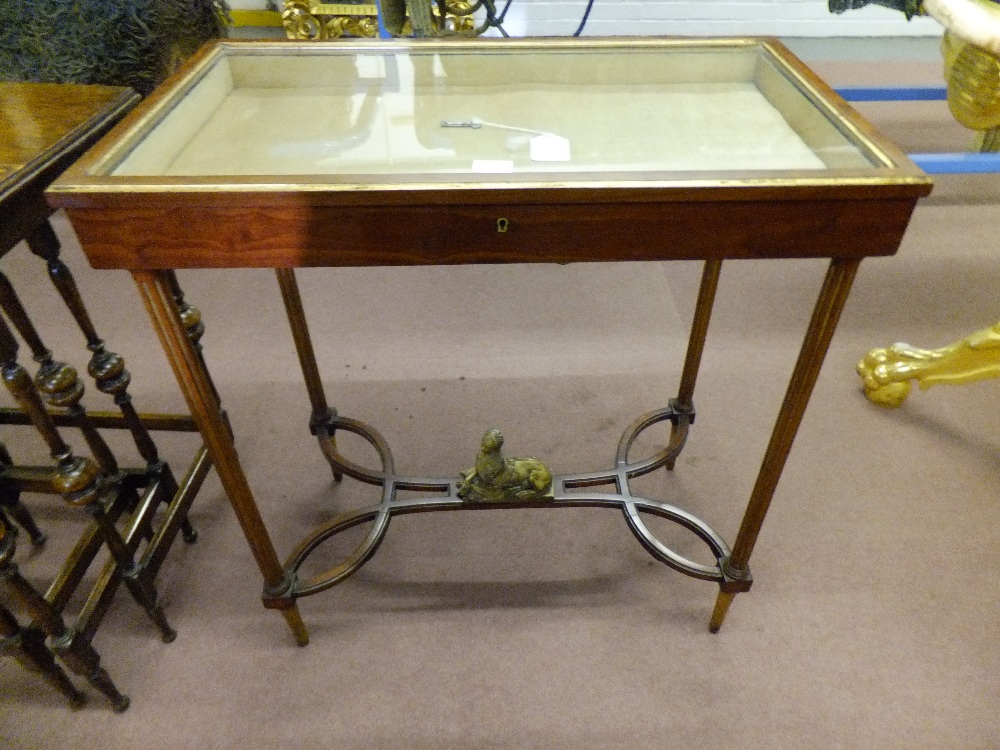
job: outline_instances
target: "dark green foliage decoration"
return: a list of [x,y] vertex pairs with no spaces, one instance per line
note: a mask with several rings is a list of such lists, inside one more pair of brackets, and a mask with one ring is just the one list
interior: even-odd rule
[[145,96],[205,41],[225,35],[228,7],[224,0],[0,0],[0,80],[60,83],[89,83],[129,86]]
[[871,4],[902,12],[906,17],[910,21],[914,16],[921,15],[922,0],[828,0],[828,8],[831,13],[839,14],[849,10],[856,10]]

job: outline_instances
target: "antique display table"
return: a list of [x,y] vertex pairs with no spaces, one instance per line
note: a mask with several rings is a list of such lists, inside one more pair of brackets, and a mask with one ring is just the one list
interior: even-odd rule
[[[858,265],[864,257],[896,252],[917,199],[930,191],[929,180],[777,42],[764,39],[679,40],[674,39],[324,42],[220,42],[204,49],[57,182],[48,197],[67,212],[94,267],[131,270],[264,577],[264,603],[282,611],[301,645],[308,641],[295,601],[346,579],[374,553],[393,515],[423,511],[520,507],[600,506],[621,509],[630,528],[653,556],[682,573],[718,584],[720,591],[709,629],[717,631],[735,594],[750,589],[749,559]],[[638,417],[623,437],[610,468],[555,476],[539,460],[505,458],[499,430],[487,431],[473,468],[436,478],[399,476],[386,441],[370,426],[338,415],[327,403],[295,280],[294,267],[591,262],[703,259],[704,270],[679,391],[664,409]],[[343,514],[309,534],[281,565],[234,449],[210,377],[173,304],[172,268],[275,267],[312,405],[311,427],[335,474],[381,487],[381,501],[369,508]],[[672,469],[694,418],[693,393],[721,264],[725,259],[830,258],[829,267],[737,537],[731,547],[703,521],[676,506],[632,494],[631,479],[662,467]],[[339,532],[365,522],[370,530],[356,551],[333,569],[303,581],[298,570],[313,550]],[[674,521],[698,536],[711,550],[714,564],[695,564],[659,542],[642,520],[650,514]],[[356,464],[337,451],[336,432],[360,434],[382,458],[376,469]],[[671,421],[669,444],[649,458],[631,457],[634,438],[651,425]]]

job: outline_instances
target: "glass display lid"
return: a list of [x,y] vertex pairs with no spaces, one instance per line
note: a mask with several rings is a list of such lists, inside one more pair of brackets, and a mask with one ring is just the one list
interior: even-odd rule
[[127,133],[72,177],[77,186],[182,185],[191,190],[233,181],[287,186],[291,176],[298,187],[350,188],[365,185],[448,184],[455,187],[480,185],[484,180],[580,185],[628,182],[646,184],[695,179],[798,177],[926,182],[926,178],[776,41],[757,40],[487,40],[421,43],[364,41],[323,44],[273,42],[220,42],[203,52],[175,84],[161,91],[128,125]]
[[896,253],[917,199],[930,191],[931,180],[777,41],[762,39],[577,39],[369,40],[325,42],[221,41],[209,44],[49,188],[48,201],[66,210],[93,266],[126,268],[269,267],[790,257],[861,257]]

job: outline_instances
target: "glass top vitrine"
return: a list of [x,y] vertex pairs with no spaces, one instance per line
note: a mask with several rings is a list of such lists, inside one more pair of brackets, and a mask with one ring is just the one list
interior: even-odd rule
[[[68,209],[93,263],[100,267],[288,266],[692,258],[870,255],[895,252],[915,200],[930,190],[930,180],[776,41],[757,39],[478,40],[454,41],[369,41],[321,43],[219,42],[208,47],[53,187],[50,200]],[[332,223],[363,226],[365,231],[341,231],[335,251],[313,228]],[[141,227],[146,211],[167,206],[178,212],[171,228],[155,222]],[[877,233],[857,214],[858,200],[872,201],[881,218]],[[125,215],[136,228],[135,241],[112,235]],[[713,240],[702,228],[712,225],[741,229]],[[598,233],[592,223],[598,210],[605,218]],[[204,247],[205,231],[213,232],[212,248]],[[524,257],[513,258],[513,236]],[[777,213],[777,201],[796,204]]]
[[358,50],[337,54],[306,48],[291,55],[286,50],[233,48],[209,61],[183,100],[170,107],[136,145],[115,155],[106,172],[118,176],[314,175],[342,179],[349,175],[376,175],[395,182],[426,175],[449,175],[465,183],[486,172],[543,175],[568,171],[578,179],[618,172],[645,180],[667,172],[813,170],[888,166],[875,150],[840,129],[765,47],[743,46],[584,51],[558,48],[513,55],[505,49],[421,51]]
[[[461,477],[417,478],[396,476],[388,444],[375,430],[328,407],[294,273],[295,267],[595,262],[698,259],[705,262],[678,394],[667,407],[639,417],[622,438],[614,470],[562,475],[531,468],[528,499],[506,495],[494,507],[526,502],[539,506],[618,507],[645,548],[670,567],[721,587],[709,628],[718,630],[734,595],[750,589],[749,559],[861,258],[896,253],[918,198],[929,193],[931,181],[779,43],[760,39],[583,39],[366,41],[323,43],[219,42],[205,48],[57,182],[48,197],[66,210],[93,266],[131,270],[264,577],[264,605],[281,610],[300,643],[308,640],[295,601],[341,582],[374,554],[393,514],[482,507],[469,491],[481,465]],[[184,300],[172,268],[274,267],[312,406],[310,427],[334,473],[383,488],[377,505],[330,521],[306,536],[282,567],[271,547],[209,376],[177,306]],[[731,549],[707,524],[672,506],[635,497],[627,487],[631,478],[674,463],[694,419],[693,392],[723,259],[831,258],[735,543]],[[662,516],[692,531],[713,550],[714,565],[692,564],[659,542],[639,518],[642,512]],[[341,531],[372,521],[362,545],[342,564],[309,580],[299,576],[300,566],[317,546]],[[630,462],[629,448],[640,431],[670,420],[670,444],[649,460]],[[337,452],[336,432],[355,432],[377,450],[382,469],[361,467]],[[499,431],[486,432],[479,454],[498,451]],[[405,501],[397,492],[413,490],[434,495]],[[498,476],[519,478],[524,461]],[[611,491],[586,494],[602,484]]]
[[213,47],[119,144],[86,170],[89,177],[194,178],[193,184],[216,183],[228,177],[309,177],[308,182],[347,186],[356,183],[414,184],[423,178],[469,185],[482,182],[484,174],[509,174],[510,179],[592,181],[624,180],[650,182],[707,174],[720,178],[745,173],[759,179],[792,172],[853,174],[885,177],[898,170],[914,174],[899,154],[881,144],[777,43],[761,40],[631,40],[587,45],[510,42],[495,45],[485,40],[469,43],[401,46],[367,42],[329,44],[223,43]]

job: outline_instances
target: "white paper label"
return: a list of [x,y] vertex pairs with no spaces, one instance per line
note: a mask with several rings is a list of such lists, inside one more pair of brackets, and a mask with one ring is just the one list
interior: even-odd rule
[[534,137],[530,140],[529,151],[531,160],[538,162],[567,162],[571,160],[569,139],[551,133]]

